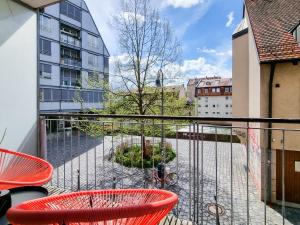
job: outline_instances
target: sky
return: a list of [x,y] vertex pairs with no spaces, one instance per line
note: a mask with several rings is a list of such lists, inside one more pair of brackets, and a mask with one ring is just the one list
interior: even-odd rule
[[[182,58],[181,62],[177,64],[181,70],[184,78],[178,83],[186,83],[188,79],[196,77],[202,77],[216,75],[224,77],[231,77],[232,55],[231,47],[232,41],[232,34],[242,18],[243,6],[243,0],[151,0],[161,13],[162,16],[170,21],[175,34],[180,41],[183,49]],[[112,25],[112,18],[119,13],[121,0],[85,0],[92,14],[104,41],[111,55],[112,58],[119,56],[117,40],[117,35]]]

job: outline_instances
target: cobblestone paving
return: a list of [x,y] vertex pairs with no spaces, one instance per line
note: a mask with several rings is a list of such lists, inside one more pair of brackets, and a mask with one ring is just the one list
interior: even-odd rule
[[[232,144],[232,152],[230,143],[203,142],[203,150],[201,141],[199,144],[199,157],[193,157],[197,148],[193,149],[194,143],[186,140],[167,139],[177,151],[177,158],[168,164],[172,173],[177,171],[178,177],[178,184],[171,187],[166,186],[165,188],[174,191],[179,195],[180,201],[178,205],[173,211],[176,216],[183,219],[196,221],[200,224],[216,224],[216,216],[208,212],[208,205],[212,203],[216,203],[215,196],[217,196],[218,204],[225,210],[223,215],[219,217],[220,224],[243,224],[247,224],[247,173],[245,153],[241,145],[237,144]],[[135,168],[126,168],[110,159],[112,147],[117,145],[126,139],[128,142],[137,143],[140,141],[138,137],[109,137],[93,139],[93,138],[78,135],[77,137],[68,137],[64,139],[59,138],[48,142],[48,160],[54,164],[60,166],[55,171],[52,185],[73,190],[82,189],[149,187],[149,183],[145,182],[145,178],[149,173],[149,171]],[[249,224],[264,224],[264,203],[259,200],[258,193],[249,175],[249,193],[248,197],[249,201]],[[282,224],[283,220],[281,215],[275,210],[267,206],[266,209],[266,223],[271,225]],[[287,215],[291,214],[290,219],[285,221],[285,224],[298,224],[297,216],[300,210],[292,209],[287,209]],[[160,139],[152,138],[148,139],[155,142],[160,142]],[[193,166],[198,159],[199,170]],[[232,175],[231,172],[231,156],[232,158]]]

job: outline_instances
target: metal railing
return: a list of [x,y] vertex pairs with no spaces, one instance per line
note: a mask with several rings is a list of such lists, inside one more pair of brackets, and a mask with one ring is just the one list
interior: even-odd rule
[[[300,131],[300,119],[229,118],[172,117],[164,116],[111,115],[79,114],[43,114],[41,118],[45,135],[41,139],[43,155],[56,167],[51,185],[75,191],[91,189],[124,188],[162,188],[170,190],[178,194],[180,200],[173,212],[177,218],[191,221],[195,224],[297,224],[300,220],[300,210],[294,207],[298,203],[297,181],[289,183],[291,179],[286,176],[292,176],[290,161],[293,154],[295,163],[294,172],[298,177],[298,159],[296,155],[300,144],[297,139]],[[268,132],[272,133],[272,147],[268,146]],[[293,190],[289,185],[295,185]],[[268,128],[270,123],[272,128]]]
[[70,66],[81,67],[81,60],[79,59],[65,58],[61,58],[61,64],[69,65]]
[[62,33],[61,32],[60,37],[61,42],[68,44],[73,45],[77,47],[80,47],[81,45],[81,41],[78,39],[69,35],[67,35]]

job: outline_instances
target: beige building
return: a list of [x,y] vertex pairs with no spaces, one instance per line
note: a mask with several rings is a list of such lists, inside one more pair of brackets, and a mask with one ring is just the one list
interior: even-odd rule
[[214,78],[208,77],[204,78],[197,84],[195,94],[195,105],[196,115],[203,117],[223,117],[223,118],[232,116],[232,78],[220,78],[222,77]]
[[[300,49],[299,45],[300,39],[300,28],[299,24],[300,14],[300,0],[245,0],[243,12],[243,19],[233,35],[233,116],[238,117],[279,118],[300,118]],[[282,166],[281,157],[283,145],[283,131],[273,131],[249,129],[250,172],[263,196],[265,181],[269,200],[280,203],[282,194]],[[284,144],[285,150],[285,201],[300,204],[300,172],[299,168],[300,160],[300,144],[299,133],[286,131]],[[300,125],[268,124],[250,124],[256,128],[300,128]]]

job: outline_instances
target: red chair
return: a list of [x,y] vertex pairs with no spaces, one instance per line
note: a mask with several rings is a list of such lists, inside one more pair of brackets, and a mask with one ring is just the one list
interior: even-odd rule
[[39,158],[22,153],[1,149],[0,150],[0,191],[3,190],[26,186],[39,186],[44,184],[50,181],[51,177],[52,177],[53,169],[52,165],[45,161]]
[[117,224],[120,225],[145,225],[153,225],[157,224],[165,217],[178,201],[177,194],[163,190],[137,189],[129,189],[127,190],[112,190],[90,191],[80,192],[48,197],[26,202],[10,209],[7,214],[8,220],[14,225],[40,225],[44,224],[63,225],[103,225]]

